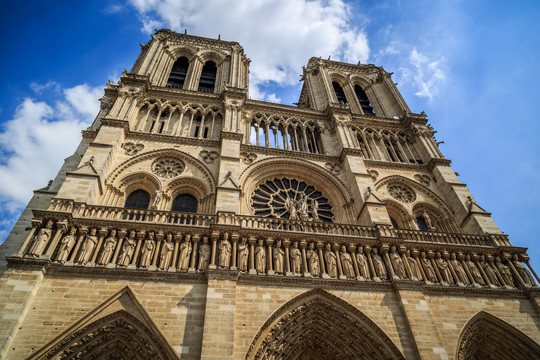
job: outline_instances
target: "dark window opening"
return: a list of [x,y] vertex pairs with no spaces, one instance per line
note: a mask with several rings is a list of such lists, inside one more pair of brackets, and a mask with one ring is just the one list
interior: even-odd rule
[[428,227],[426,220],[425,221],[424,217],[420,216],[421,217],[417,217],[416,219],[419,230],[423,231],[427,231],[429,230]]
[[194,137],[198,137],[199,131],[199,126],[196,126],[195,128]]
[[189,194],[179,194],[173,201],[171,211],[179,212],[196,213],[198,204],[197,199],[193,196]]
[[149,205],[150,200],[150,196],[147,191],[141,190],[136,190],[131,193],[128,196],[125,203],[125,208],[140,209],[147,209]]
[[151,128],[150,126],[149,132],[152,132],[153,129],[155,124],[155,119],[152,123]]
[[395,218],[390,217],[391,223],[394,229],[399,229],[399,227],[396,221],[396,220],[393,219]]
[[163,133],[164,125],[165,127],[165,122],[162,122],[160,128],[159,133]]
[[203,138],[207,138],[208,136],[208,127],[205,127],[204,129]]
[[375,115],[374,111],[368,98],[366,93],[359,85],[355,85],[355,92],[358,100],[365,115]]
[[336,82],[332,82],[333,87],[337,98],[338,102],[347,104],[347,100],[344,91],[340,85],[340,84]]
[[176,60],[173,66],[170,76],[167,83],[167,86],[172,87],[179,88],[183,88],[187,73],[189,65],[189,60],[185,57],[181,57]]
[[214,92],[216,78],[217,70],[216,64],[212,61],[207,61],[204,65],[201,74],[201,78],[200,76],[198,91],[210,92]]

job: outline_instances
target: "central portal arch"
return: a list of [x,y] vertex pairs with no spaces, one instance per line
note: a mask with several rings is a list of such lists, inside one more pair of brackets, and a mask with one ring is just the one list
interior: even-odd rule
[[369,360],[388,359],[405,359],[399,350],[391,340],[376,324],[360,311],[343,300],[321,289],[315,289],[302,294],[285,304],[271,316],[258,332],[249,348],[245,360],[266,359],[314,360],[331,359],[365,359]]

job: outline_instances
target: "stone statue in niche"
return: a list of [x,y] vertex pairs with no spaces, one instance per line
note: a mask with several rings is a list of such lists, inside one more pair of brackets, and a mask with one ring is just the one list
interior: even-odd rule
[[489,262],[485,261],[485,257],[481,254],[479,265],[483,267],[482,268],[490,283],[496,286],[501,286],[500,282],[497,277],[494,270],[493,269],[489,263]]
[[363,251],[363,247],[359,245],[356,255],[357,264],[359,269],[360,275],[361,276],[365,279],[370,279],[370,275],[369,266],[368,260]]
[[496,261],[496,265],[503,279],[508,286],[515,287],[511,271],[509,267],[502,263],[500,257],[496,257],[495,259]]
[[385,266],[383,261],[381,257],[378,253],[378,249],[377,248],[373,248],[372,255],[373,264],[376,274],[377,278],[381,280],[387,280],[387,274]]
[[72,249],[76,242],[75,234],[77,230],[75,227],[71,227],[69,234],[65,236],[64,237],[61,242],[57,256],[56,261],[61,263],[64,264],[67,260],[70,253]]
[[442,258],[440,252],[437,252],[436,255],[435,263],[438,269],[443,281],[446,283],[451,284],[453,283],[453,279],[450,272],[449,267],[448,269],[448,264],[445,259]]
[[486,284],[479,271],[473,261],[471,261],[470,255],[467,255],[466,258],[465,262],[475,282],[480,285],[485,286]]
[[256,270],[258,274],[265,274],[266,270],[266,253],[264,245],[263,240],[259,240],[257,245],[255,249],[255,264]]
[[289,213],[289,219],[292,220],[297,220],[299,219],[296,207],[296,204],[295,204],[293,199],[288,196],[287,197],[287,198],[284,205],[286,209]]
[[162,190],[160,189],[156,189],[154,193],[154,197],[153,202],[151,208],[152,210],[156,210],[158,207],[162,199],[164,194]]
[[295,242],[292,249],[291,250],[291,269],[294,275],[300,274],[301,272],[301,253],[299,249],[298,248],[298,244],[299,243]]
[[307,259],[308,261],[310,274],[315,277],[319,277],[321,275],[319,257],[316,250],[314,248],[315,243],[311,243],[309,244],[309,248],[307,251]]
[[340,258],[342,266],[343,274],[349,279],[355,278],[356,277],[351,255],[346,251],[346,247],[342,245],[341,248],[340,254]]
[[166,240],[163,245],[160,256],[160,264],[159,269],[162,270],[167,270],[169,267],[173,256],[174,250],[174,244],[172,240],[173,235],[169,233],[167,236]]
[[429,230],[434,230],[435,228],[433,226],[432,221],[429,215],[425,210],[422,215],[424,219]]
[[458,278],[457,280],[463,284],[466,285],[470,285],[470,282],[466,273],[461,263],[457,260],[456,255],[455,253],[452,253],[449,262],[450,264],[454,270]]
[[190,234],[186,234],[184,238],[184,241],[180,244],[179,251],[178,269],[181,270],[188,270],[190,257],[192,251],[191,236]]
[[391,262],[393,266],[395,275],[399,277],[400,279],[404,279],[407,278],[403,262],[399,254],[396,250],[396,249],[395,245],[391,247],[390,258]]
[[281,240],[277,240],[276,245],[273,252],[274,266],[274,272],[277,274],[282,274],[284,273],[283,268],[284,270],[284,251],[282,247],[281,246]]
[[514,266],[526,285],[529,286],[535,286],[536,284],[533,277],[532,276],[519,259],[517,254],[513,254],[513,262]]
[[337,259],[335,254],[332,250],[330,244],[326,244],[325,247],[326,250],[325,255],[327,274],[332,278],[337,278]]
[[199,250],[199,258],[198,269],[199,271],[203,271],[207,269],[209,262],[211,252],[211,248],[209,244],[208,243],[208,237],[204,236],[206,237],[203,237],[203,242]]
[[44,228],[41,228],[34,241],[28,253],[30,255],[37,258],[41,255],[45,248],[50,237],[52,232],[53,223],[50,219]]
[[133,229],[130,233],[129,237],[125,240],[122,246],[122,252],[120,255],[118,262],[118,266],[120,266],[127,267],[130,263],[133,255],[136,248],[136,244],[135,237],[136,233]]
[[320,219],[318,213],[319,208],[319,204],[317,200],[311,200],[310,205],[311,203],[311,211],[310,209],[312,220],[315,221],[320,221]]
[[219,245],[219,261],[218,266],[221,268],[226,268],[228,269],[230,265],[231,249],[231,244],[229,240],[228,241],[229,233],[225,232],[221,241]]
[[417,262],[411,255],[409,250],[406,250],[405,254],[411,271],[411,279],[414,280],[421,280],[422,278],[418,263]]
[[97,262],[97,264],[102,265],[107,265],[110,261],[114,253],[117,241],[116,235],[117,231],[115,229],[111,230],[110,235],[105,241],[102,252]]
[[247,242],[247,238],[243,237],[245,238],[242,238],[238,246],[238,270],[243,272],[248,271],[248,270],[249,248]]
[[155,248],[154,233],[150,232],[147,239],[145,240],[141,254],[141,258],[140,265],[141,268],[148,268],[151,264]]
[[299,201],[299,206],[300,220],[306,221],[309,220],[309,215],[308,198],[306,194],[302,194],[302,195]]
[[438,282],[436,274],[434,269],[431,263],[430,259],[426,258],[426,256],[425,252],[421,252],[421,258],[420,260],[424,268],[424,271],[426,276],[426,280],[430,282],[434,283]]
[[89,261],[96,246],[98,241],[97,233],[97,229],[93,228],[90,232],[85,238],[78,259],[77,264],[85,265]]

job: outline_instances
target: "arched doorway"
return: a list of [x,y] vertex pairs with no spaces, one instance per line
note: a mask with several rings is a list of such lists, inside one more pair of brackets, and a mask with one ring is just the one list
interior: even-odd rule
[[254,339],[246,355],[246,360],[259,359],[321,360],[331,359],[405,359],[398,349],[390,339],[377,325],[361,312],[343,300],[323,290],[315,289],[303,294],[288,302],[272,315],[262,327]]
[[498,318],[485,312],[480,312],[471,319],[464,328],[459,339],[456,358],[458,360],[489,360],[493,359],[504,360],[531,360],[540,359],[540,346],[520,331],[509,324]]

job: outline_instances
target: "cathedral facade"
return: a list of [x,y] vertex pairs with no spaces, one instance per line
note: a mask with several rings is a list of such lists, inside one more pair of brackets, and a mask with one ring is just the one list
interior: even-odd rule
[[303,69],[303,87],[296,107],[248,99],[249,60],[240,44],[160,30],[144,45],[132,69],[124,72],[118,84],[107,84],[95,122],[82,133],[81,143],[48,186],[37,191],[0,250],[0,357],[8,359],[419,359],[540,359],[540,291],[525,248],[515,247],[460,181],[440,150],[425,114],[412,113],[388,73],[381,67],[311,58]]

